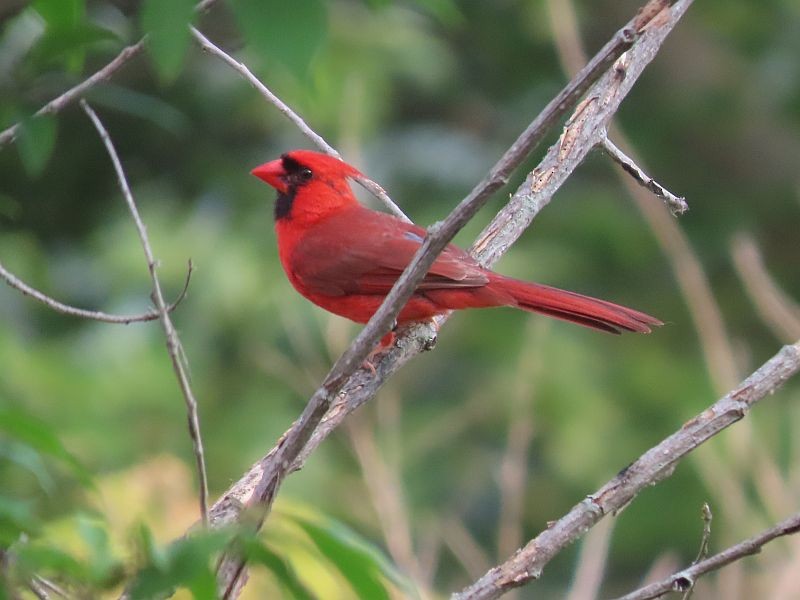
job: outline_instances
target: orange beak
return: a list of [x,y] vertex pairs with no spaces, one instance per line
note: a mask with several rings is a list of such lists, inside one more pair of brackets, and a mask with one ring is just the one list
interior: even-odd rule
[[277,159],[263,164],[253,169],[250,173],[264,181],[273,187],[279,192],[284,193],[288,190],[284,177],[287,174],[283,167],[281,159]]

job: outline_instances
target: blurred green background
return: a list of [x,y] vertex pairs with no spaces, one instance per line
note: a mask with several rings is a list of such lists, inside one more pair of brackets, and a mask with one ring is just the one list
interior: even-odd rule
[[[194,18],[191,0],[40,0],[0,3],[0,128],[26,119],[19,140],[0,149],[0,263],[30,284],[69,304],[121,314],[150,307],[147,266],[109,161],[93,126],[76,105],[53,118],[29,120],[33,111],[98,68],[149,31],[152,47],[87,95],[114,139],[154,247],[163,286],[171,296],[179,293],[190,257],[196,267],[187,298],[174,314],[198,399],[213,499],[270,448],[294,417],[358,328],[311,305],[293,292],[278,263],[271,215],[274,192],[248,174],[253,166],[309,142],[229,67],[200,51],[184,33],[187,19],[239,59],[355,165],[381,184],[416,222],[426,225],[446,216],[566,81],[563,52],[573,17],[589,54],[597,50],[639,7],[634,1],[309,0],[302,2],[229,0]],[[653,176],[689,202],[691,211],[675,221],[648,195],[635,200],[607,157],[594,152],[496,268],[501,272],[609,299],[656,315],[667,324],[651,335],[614,337],[504,308],[458,314],[443,328],[436,350],[412,362],[285,484],[265,542],[313,594],[323,598],[375,597],[378,588],[393,597],[445,595],[468,584],[706,406],[797,335],[800,291],[800,5],[794,0],[752,3],[709,0],[692,7],[624,103],[615,121]],[[166,544],[197,519],[193,462],[184,409],[158,324],[107,325],[59,315],[3,285],[0,289],[0,522],[3,546],[25,547],[21,532],[46,552],[30,552],[29,565],[90,597],[107,591],[149,558],[147,539]],[[646,577],[692,561],[700,543],[700,506],[708,500],[715,515],[711,548],[717,551],[789,514],[800,499],[800,384],[794,382],[682,464],[671,479],[644,493],[582,552],[580,544],[563,553],[518,597],[581,598],[592,559],[603,573],[601,596],[626,592]],[[800,549],[790,540],[701,583],[697,598],[797,597]],[[244,597],[298,596],[275,566],[257,568]],[[523,168],[456,239],[468,246],[526,174]],[[352,580],[354,562],[335,563],[353,537],[376,571],[374,587]],[[343,545],[327,556],[319,531],[297,525],[298,510]],[[788,296],[782,297],[760,279],[765,275]],[[544,146],[525,165],[532,169]]]

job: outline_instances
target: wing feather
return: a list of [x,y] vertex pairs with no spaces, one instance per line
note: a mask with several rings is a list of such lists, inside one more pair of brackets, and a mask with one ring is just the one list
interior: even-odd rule
[[[388,292],[423,242],[426,232],[423,228],[402,221],[390,215],[357,207],[327,218],[313,226],[296,246],[292,256],[294,275],[305,287],[316,293],[333,296],[356,294],[384,294]],[[464,250],[449,244],[436,260],[418,288],[422,290],[475,287],[483,287],[489,280],[485,272]]]

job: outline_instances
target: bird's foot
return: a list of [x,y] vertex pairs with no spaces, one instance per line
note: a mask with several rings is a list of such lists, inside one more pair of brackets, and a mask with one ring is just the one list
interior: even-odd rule
[[361,367],[371,372],[372,375],[376,375],[377,373],[373,362],[375,358],[392,346],[396,339],[396,335],[394,329],[382,337],[368,356],[362,363]]

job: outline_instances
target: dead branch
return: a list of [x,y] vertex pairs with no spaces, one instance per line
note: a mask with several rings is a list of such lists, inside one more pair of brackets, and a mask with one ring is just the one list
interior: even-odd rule
[[602,147],[616,163],[640,185],[651,192],[657,197],[663,200],[666,205],[674,216],[680,215],[686,212],[689,208],[684,197],[678,197],[665,188],[651,177],[617,146],[612,142],[606,132],[602,138],[601,143]]
[[[645,66],[654,56],[665,37],[692,1],[682,0],[671,12],[669,0],[650,0],[636,17],[618,32],[612,39],[542,112],[529,126],[489,173],[443,222],[431,227],[424,243],[381,307],[334,366],[322,385],[310,399],[303,414],[281,438],[276,446],[236,483],[225,494],[210,510],[210,519],[215,526],[235,523],[244,509],[260,505],[265,516],[282,481],[288,473],[301,466],[306,457],[349,412],[375,395],[385,378],[418,353],[429,347],[435,331],[429,323],[410,327],[396,347],[377,363],[375,375],[356,372],[377,341],[386,331],[438,254],[455,234],[506,180],[510,174],[542,139],[547,131],[596,82],[595,92],[590,94],[604,110],[598,120],[598,128],[606,123]],[[483,237],[478,253],[487,265],[497,259],[525,227],[516,222],[507,229],[498,227],[493,234]],[[240,590],[244,566],[240,560],[229,557],[222,563],[217,576],[225,598],[236,597]],[[562,136],[561,147],[556,156],[563,156],[565,147],[579,148],[576,124],[585,122],[586,101],[567,127],[571,137]],[[627,73],[608,68],[635,43],[637,51]],[[540,179],[537,188],[541,191],[552,180],[551,195],[564,179],[547,176]],[[579,159],[563,172],[570,172],[578,165]],[[581,157],[592,147],[593,143],[587,146]],[[503,238],[497,241],[502,230]]]
[[616,600],[645,600],[659,597],[672,591],[684,592],[693,589],[696,582],[702,575],[712,572],[741,559],[759,552],[766,544],[780,537],[796,534],[800,531],[800,512],[778,524],[713,556],[695,563],[689,567],[672,575],[665,579],[639,589]]
[[[142,38],[136,43],[122,49],[112,60],[90,76],[47,103],[35,112],[35,116],[52,115],[59,113],[65,108],[81,98],[92,88],[99,83],[108,79],[118,71],[133,58],[142,53],[146,46],[146,39]],[[21,126],[19,122],[0,132],[0,147],[15,140]],[[203,0],[196,7],[196,11],[204,12],[219,0]]]
[[506,591],[539,577],[547,563],[557,554],[605,516],[618,513],[632,501],[641,490],[670,476],[679,462],[693,450],[745,416],[756,402],[772,394],[800,369],[800,341],[793,345],[787,345],[734,389],[708,408],[684,424],[682,428],[649,450],[596,492],[588,496],[502,564],[493,568],[480,579],[454,596],[454,600],[482,600],[496,598]]
[[135,224],[145,256],[153,285],[152,297],[156,306],[167,341],[167,349],[187,408],[189,432],[192,441],[198,474],[200,493],[200,512],[203,523],[207,525],[208,519],[207,499],[208,495],[207,478],[203,447],[196,399],[192,391],[185,365],[185,356],[177,333],[170,317],[163,295],[160,282],[156,272],[158,266],[151,247],[146,229],[141,219],[119,158],[107,131],[97,115],[84,99],[80,99],[81,106],[94,125],[109,155],[118,179],[118,183]]
[[[0,263],[0,277],[11,287],[49,307],[53,310],[62,314],[109,323],[126,325],[135,322],[141,322],[152,321],[160,318],[160,312],[153,310],[137,315],[116,315],[98,311],[82,309],[65,304],[28,285],[9,271]],[[185,297],[190,283],[193,267],[190,260],[184,285],[176,300],[167,306],[167,311],[171,313],[182,301]]]

